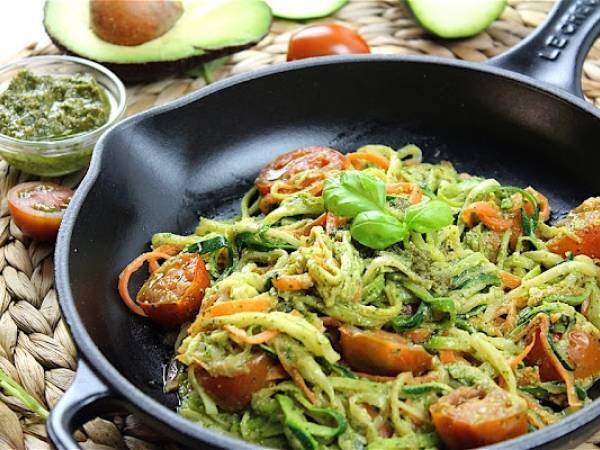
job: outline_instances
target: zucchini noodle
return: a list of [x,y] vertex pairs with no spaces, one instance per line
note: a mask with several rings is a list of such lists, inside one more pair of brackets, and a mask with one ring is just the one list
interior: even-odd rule
[[[178,387],[181,415],[199,424],[271,448],[365,450],[444,448],[450,436],[438,417],[466,404],[504,399],[480,419],[492,430],[487,416],[516,410],[513,420],[522,424],[519,434],[548,425],[590,402],[586,392],[600,376],[600,368],[588,361],[600,360],[600,271],[592,257],[553,250],[551,243],[564,238],[581,245],[583,237],[567,226],[547,223],[551,212],[544,196],[531,188],[500,185],[500,181],[458,173],[450,163],[424,164],[421,150],[413,144],[397,150],[381,145],[366,145],[347,158],[333,150],[303,149],[311,158],[267,167],[241,201],[239,216],[221,221],[202,217],[193,235],[154,234],[152,247],[174,246],[182,253],[199,253],[211,277],[196,318],[183,325],[175,350],[177,376],[168,383]],[[386,227],[399,235],[394,244],[377,250],[354,239],[353,223],[367,207],[376,219],[384,215]],[[432,202],[444,203],[453,222],[435,227],[435,217],[417,217],[425,226],[402,233],[395,228],[409,222],[412,205],[426,205]],[[351,169],[370,181],[353,190],[338,184],[335,198],[349,212],[347,217],[335,216],[324,189]]]

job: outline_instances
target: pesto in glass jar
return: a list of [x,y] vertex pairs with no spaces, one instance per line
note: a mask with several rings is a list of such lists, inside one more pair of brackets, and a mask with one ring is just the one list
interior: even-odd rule
[[27,70],[22,70],[11,80],[7,89],[0,94],[0,133],[13,138],[30,141],[55,140],[99,128],[108,121],[110,113],[110,103],[106,92],[90,74],[78,74],[67,76],[36,75]]

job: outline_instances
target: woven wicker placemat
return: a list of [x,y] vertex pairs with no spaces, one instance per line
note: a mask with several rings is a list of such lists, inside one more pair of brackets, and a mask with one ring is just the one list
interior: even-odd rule
[[[29,178],[0,160],[0,368],[11,376],[48,409],[52,408],[70,384],[76,368],[76,350],[61,315],[53,284],[53,246],[32,241],[23,235],[10,219],[6,202],[6,192],[12,186]],[[434,39],[415,23],[406,10],[397,0],[353,0],[335,15],[335,20],[354,28],[366,39],[375,53],[404,54],[425,54],[476,61],[481,61],[496,55],[517,43],[542,22],[553,0],[511,0],[502,17],[485,32],[472,39],[450,42]],[[163,442],[152,430],[144,426],[134,415],[123,415],[99,418],[85,424],[75,435],[85,449],[176,449],[176,445]],[[15,398],[6,396],[0,391],[0,449],[9,448],[42,450],[49,448],[44,422],[32,414]],[[215,80],[284,61],[290,33],[304,24],[276,20],[269,35],[253,48],[234,55],[211,75]],[[149,84],[128,87],[128,116],[161,104],[200,88],[206,84],[205,79],[177,78],[173,77]],[[600,45],[597,41],[585,63],[582,82],[585,96],[600,108]],[[11,59],[58,52],[49,41],[31,43]],[[600,438],[598,434],[576,450],[598,450]],[[61,180],[65,185],[76,186],[82,174],[75,174]]]

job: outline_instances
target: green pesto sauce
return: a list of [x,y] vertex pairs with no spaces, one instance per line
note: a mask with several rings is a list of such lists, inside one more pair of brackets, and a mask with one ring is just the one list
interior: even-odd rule
[[8,88],[0,95],[0,134],[19,139],[32,141],[62,138],[98,128],[108,122],[110,111],[110,105],[106,92],[89,73],[63,77],[46,75],[38,76],[26,70],[21,70],[11,81]]

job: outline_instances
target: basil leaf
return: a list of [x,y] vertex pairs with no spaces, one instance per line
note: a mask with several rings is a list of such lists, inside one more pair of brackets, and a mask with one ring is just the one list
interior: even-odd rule
[[428,202],[422,202],[407,208],[405,214],[405,221],[409,229],[421,233],[425,233],[439,230],[453,222],[453,216],[452,209],[446,203],[436,200]]
[[333,177],[325,180],[324,187],[323,196],[327,210],[339,216],[353,218],[362,212],[376,210],[383,210],[385,203],[385,185],[383,181],[359,171],[351,170],[344,171]]
[[402,240],[407,236],[408,232],[406,225],[394,217],[378,210],[364,211],[357,215],[353,221],[350,231],[353,238],[362,244],[370,248],[380,250],[384,249]]

